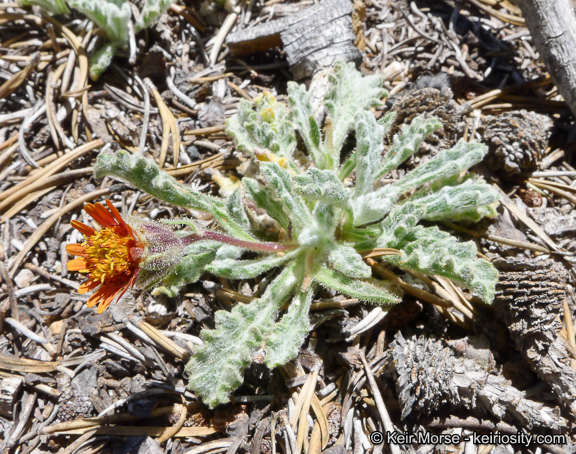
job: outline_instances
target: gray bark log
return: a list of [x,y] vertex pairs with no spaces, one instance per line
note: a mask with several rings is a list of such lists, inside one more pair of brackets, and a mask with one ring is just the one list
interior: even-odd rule
[[322,68],[332,66],[336,60],[359,63],[362,58],[360,51],[353,45],[356,38],[353,30],[352,21],[353,4],[351,0],[325,0],[313,6],[304,9],[298,13],[287,17],[236,32],[229,35],[226,42],[233,56],[241,56],[261,51],[283,44],[291,71],[295,79],[299,80],[309,77]]
[[517,5],[521,8],[537,49],[557,88],[576,117],[576,15],[571,0],[516,0]]

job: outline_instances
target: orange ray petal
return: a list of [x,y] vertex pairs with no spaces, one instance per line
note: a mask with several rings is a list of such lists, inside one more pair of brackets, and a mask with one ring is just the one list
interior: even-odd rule
[[84,223],[74,220],[72,222],[71,220],[71,225],[77,230],[88,237],[94,235],[97,231],[93,228],[84,224]]
[[69,254],[77,256],[87,257],[87,255],[85,252],[84,247],[80,244],[76,243],[74,244],[70,244],[66,245],[66,250]]
[[86,264],[83,258],[77,258],[67,262],[67,267],[68,271],[81,271],[87,269]]
[[96,203],[97,204],[85,204],[84,210],[103,228],[107,227],[111,227],[117,225],[112,215],[100,204]]
[[118,224],[119,225],[124,227],[126,224],[121,215],[119,211],[114,206],[110,200],[106,199],[106,203],[112,215],[115,219]]
[[83,283],[78,289],[78,293],[81,294],[87,293],[89,291],[97,287],[100,283],[101,282],[89,280]]

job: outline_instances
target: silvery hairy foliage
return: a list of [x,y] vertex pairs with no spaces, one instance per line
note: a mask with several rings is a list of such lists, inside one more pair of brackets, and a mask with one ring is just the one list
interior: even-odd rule
[[[385,148],[385,138],[394,120],[393,112],[376,119],[370,108],[382,105],[381,99],[386,96],[380,75],[363,76],[351,65],[337,63],[329,79],[329,87],[322,102],[326,117],[319,123],[305,86],[289,83],[287,106],[268,93],[258,96],[253,103],[242,101],[238,112],[227,122],[227,133],[232,136],[238,149],[252,157],[259,167],[255,175],[242,178],[240,186],[227,198],[205,195],[163,173],[152,161],[123,152],[98,156],[96,176],[113,175],[171,204],[212,213],[219,227],[210,233],[192,225],[194,241],[186,241],[180,257],[153,282],[158,291],[174,296],[183,285],[198,280],[204,273],[235,280],[274,276],[259,298],[248,304],[237,304],[230,312],[218,311],[215,315],[215,328],[201,332],[204,344],[185,367],[190,376],[190,386],[210,407],[229,401],[230,393],[243,383],[243,372],[258,352],[265,351],[265,362],[271,369],[295,358],[310,329],[309,310],[315,293],[323,287],[371,304],[389,306],[402,300],[398,290],[388,282],[376,279],[362,254],[392,247],[397,255],[384,255],[379,259],[401,269],[447,277],[489,303],[493,300],[498,274],[490,263],[478,257],[474,241],[463,242],[432,223],[444,220],[473,222],[496,213],[497,195],[483,179],[466,171],[484,158],[488,148],[478,143],[461,142],[405,174],[401,179],[383,184],[382,179],[413,155],[426,137],[442,125],[435,119],[414,118]],[[356,145],[346,157],[342,155],[347,143]],[[186,221],[170,220],[174,224]]]
[[[66,0],[18,0],[24,5],[37,5],[54,14],[66,14],[70,12],[68,6],[82,13],[91,20],[106,34],[107,42],[90,57],[90,77],[95,80],[107,69],[117,51],[126,47],[129,42],[129,22],[133,21],[131,3],[126,0]],[[134,33],[136,34],[152,25],[157,18],[168,9],[172,2],[167,0],[144,0],[139,11],[139,16],[134,22]]]

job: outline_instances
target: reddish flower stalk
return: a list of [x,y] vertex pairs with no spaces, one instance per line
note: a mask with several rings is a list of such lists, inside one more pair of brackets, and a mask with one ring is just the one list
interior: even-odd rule
[[297,248],[297,245],[289,245],[273,242],[253,242],[237,239],[220,233],[209,231],[203,231],[205,232],[192,234],[182,238],[183,245],[187,245],[200,240],[211,240],[235,246],[252,251],[259,252],[266,252],[270,253],[277,252],[283,252]]

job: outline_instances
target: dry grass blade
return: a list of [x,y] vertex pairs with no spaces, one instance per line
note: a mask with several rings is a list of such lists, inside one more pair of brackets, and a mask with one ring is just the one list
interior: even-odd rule
[[534,221],[518,208],[518,206],[496,185],[494,185],[495,189],[499,192],[500,196],[500,202],[513,214],[528,227],[534,231],[543,241],[555,251],[559,250],[557,245],[555,243],[544,231],[541,227],[537,225],[535,221]]
[[161,333],[149,324],[141,320],[138,323],[138,327],[147,335],[159,346],[173,355],[177,357],[182,360],[186,360],[190,355],[187,351],[182,348],[170,339]]
[[526,25],[524,18],[517,16],[505,13],[503,13],[492,8],[484,5],[480,2],[476,0],[467,0],[465,1],[472,4],[482,11],[499,19],[504,22],[506,22],[516,26],[525,27]]
[[83,435],[60,452],[60,454],[71,454],[77,449],[90,439],[96,434],[96,430],[92,430],[83,434]]
[[59,362],[51,361],[42,361],[23,358],[19,358],[0,354],[0,370],[37,373],[54,372],[59,364]]
[[[102,147],[105,143],[101,138],[97,140],[87,143],[65,154],[46,167],[31,174],[30,177],[0,194],[0,212],[6,209],[6,208],[42,186],[47,178],[66,167],[67,165],[81,156],[94,149]],[[37,173],[41,173],[40,177]]]
[[219,440],[215,440],[208,442],[202,444],[196,447],[185,452],[184,454],[202,454],[210,452],[223,452],[227,450],[234,442],[230,439],[221,439]]
[[462,232],[477,238],[483,238],[495,242],[520,248],[546,253],[550,253],[549,249],[539,245],[522,241],[510,239],[493,235],[488,234],[480,233],[474,231],[452,223],[444,220],[444,224],[451,229]]
[[182,403],[180,416],[176,424],[172,427],[166,429],[165,433],[161,435],[158,439],[158,443],[163,443],[177,434],[183,426],[186,419],[187,413],[187,409],[185,399],[183,395],[181,395]]
[[384,256],[391,255],[399,255],[403,254],[398,250],[393,248],[374,248],[376,249],[369,250],[361,253],[361,254],[364,259]]
[[379,263],[372,259],[367,259],[367,264],[372,267],[375,271],[385,279],[392,281],[399,285],[402,290],[412,295],[438,307],[448,308],[452,307],[452,303],[433,294],[424,290],[415,287],[403,281],[392,272],[384,268],[381,263]]
[[11,264],[10,275],[13,277],[25,256],[43,236],[62,216],[87,202],[115,191],[122,187],[121,185],[116,185],[111,187],[94,191],[85,195],[66,205],[40,225],[36,231],[32,234],[25,244],[23,248],[12,262]]
[[40,54],[41,53],[37,52],[32,55],[31,59],[27,66],[22,70],[16,73],[8,80],[0,86],[0,99],[3,99],[7,97],[17,89],[23,83],[27,80],[30,75],[36,68],[40,60]]
[[3,214],[2,219],[7,220],[18,213],[31,203],[52,190],[56,186],[83,176],[92,174],[93,168],[88,166],[87,168],[70,170],[54,175],[48,178],[40,185],[39,190],[29,194],[19,201]]
[[[104,427],[98,427],[95,429],[89,428],[71,429],[57,432],[62,435],[81,435],[93,430],[99,435],[135,436],[142,436],[159,437],[166,432],[167,427],[151,426],[140,427],[138,426],[106,426]],[[216,429],[209,427],[182,427],[173,437],[181,438],[209,436],[217,432]]]
[[192,130],[185,131],[183,135],[208,135],[225,131],[226,128],[225,125],[217,125],[219,126],[214,126]]
[[146,78],[144,82],[152,94],[155,100],[159,110],[162,122],[162,141],[159,162],[159,166],[163,168],[166,158],[169,144],[170,134],[172,134],[172,141],[174,157],[174,167],[177,166],[179,156],[180,142],[179,133],[176,120],[173,114],[163,101],[159,92],[150,79]]
[[[562,185],[558,183],[553,184],[548,182],[530,180],[530,183],[539,188],[544,189],[554,194],[564,198],[572,203],[576,205],[576,197],[570,193],[576,191],[576,188],[573,188],[567,185]],[[563,187],[565,189],[560,189],[559,187]]]
[[[365,370],[365,374],[371,389],[379,413],[385,430],[392,433],[396,431],[391,420],[385,405],[381,394],[371,369],[370,369],[363,351],[360,351],[359,355]],[[394,444],[390,444],[390,447],[392,454],[400,454],[401,452],[399,446]]]
[[296,418],[298,422],[297,435],[297,449],[296,454],[300,454],[304,443],[304,439],[308,432],[308,414],[310,409],[312,398],[314,394],[319,372],[316,368],[308,377],[299,395],[298,400],[295,406],[295,410],[291,422],[292,426],[295,427]]
[[187,11],[186,7],[174,3],[170,6],[169,10],[181,16],[185,19],[195,28],[201,33],[204,33],[205,29],[205,26],[191,14]]
[[321,440],[321,446],[322,450],[325,449],[330,439],[329,426],[328,419],[325,411],[322,404],[315,393],[314,393],[312,397],[311,405],[315,415],[316,415],[317,421],[318,426],[320,430]]

